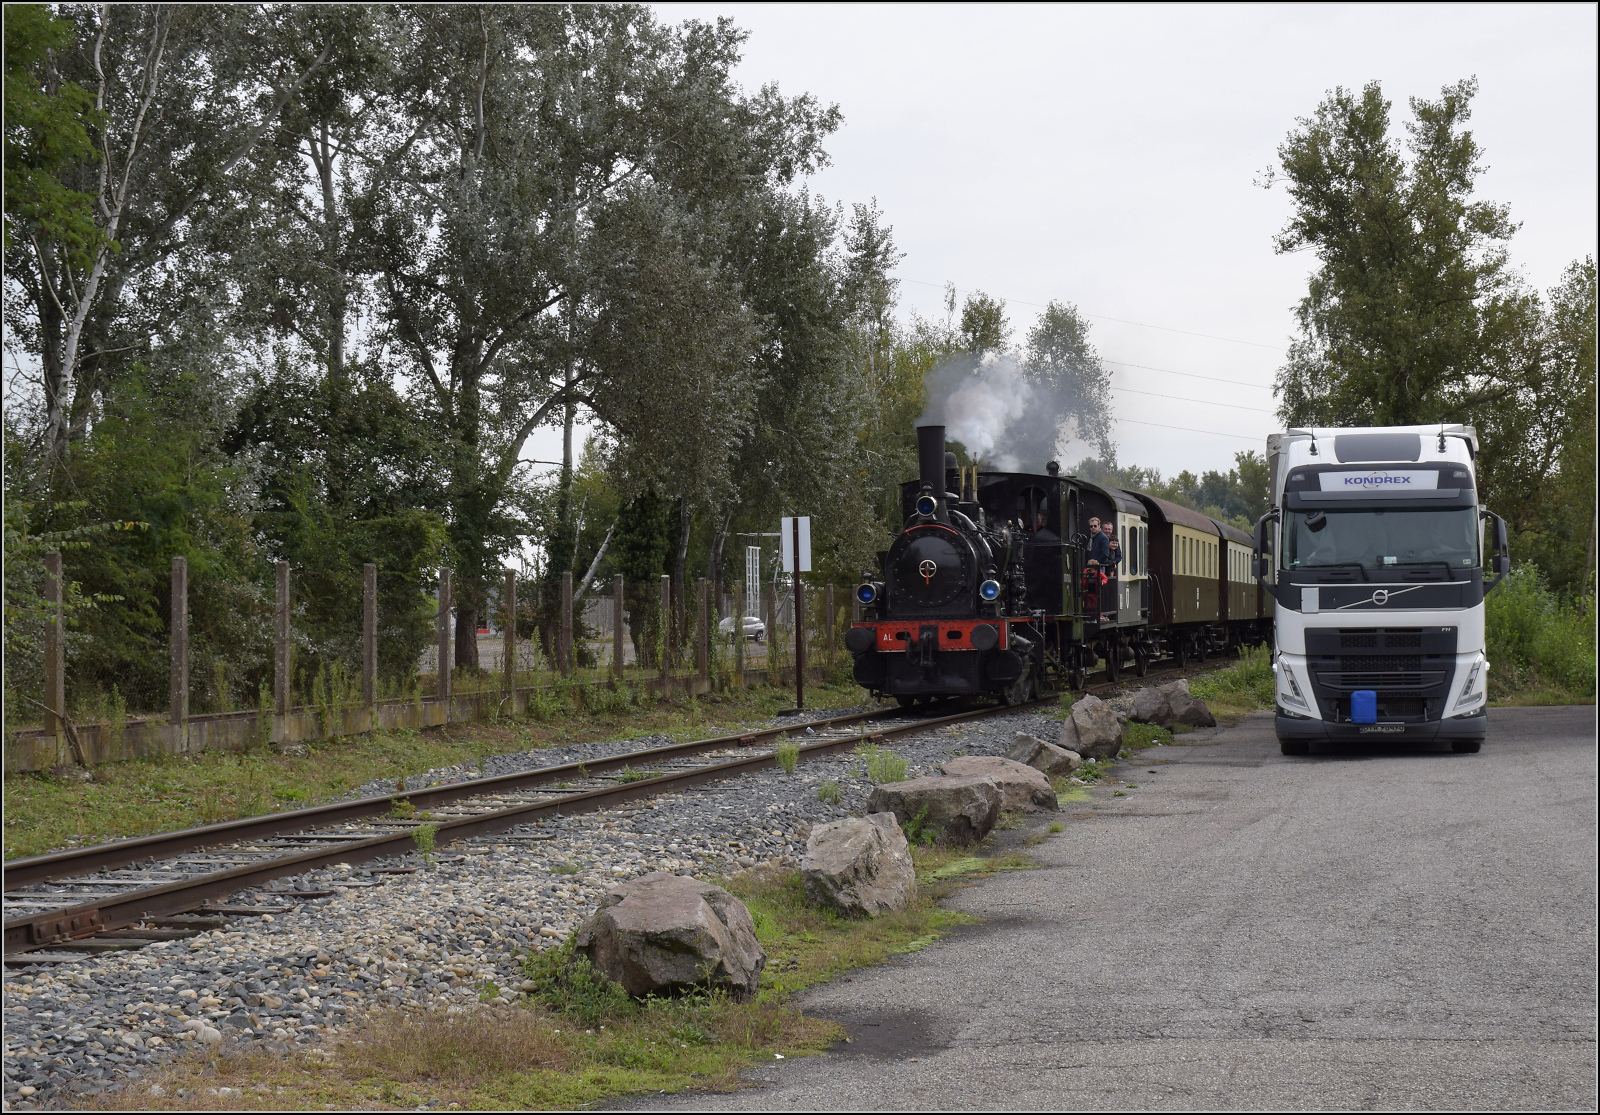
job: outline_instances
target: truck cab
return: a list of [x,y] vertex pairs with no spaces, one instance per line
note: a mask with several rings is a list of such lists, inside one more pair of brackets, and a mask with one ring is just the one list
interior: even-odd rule
[[[1470,425],[1290,430],[1267,440],[1273,507],[1256,525],[1255,574],[1274,601],[1277,734],[1284,754],[1307,754],[1311,743],[1379,739],[1450,742],[1456,751],[1478,751],[1486,735],[1485,594],[1496,586],[1509,568],[1505,524],[1479,502],[1475,470],[1478,437]],[[1493,527],[1487,556],[1484,525]]]

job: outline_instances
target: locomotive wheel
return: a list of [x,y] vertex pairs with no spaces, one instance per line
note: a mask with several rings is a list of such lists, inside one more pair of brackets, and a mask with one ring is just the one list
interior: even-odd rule
[[1134,670],[1135,676],[1142,678],[1147,675],[1149,667],[1149,655],[1136,649]]

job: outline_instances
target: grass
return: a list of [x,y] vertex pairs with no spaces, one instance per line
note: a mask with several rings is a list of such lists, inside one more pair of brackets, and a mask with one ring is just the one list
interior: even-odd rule
[[[602,739],[634,738],[663,732],[681,740],[711,734],[709,724],[692,725],[685,710],[672,703],[649,703],[624,711],[564,713],[545,719],[503,720],[498,724],[461,724],[439,729],[390,731],[307,743],[305,755],[278,754],[264,745],[246,751],[141,759],[95,767],[92,781],[79,781],[42,772],[4,775],[4,855],[8,860],[58,849],[180,829],[334,800],[366,782],[381,778],[387,782],[440,767],[479,762],[485,756]],[[768,718],[792,703],[792,692],[768,687],[729,691],[698,700],[699,712],[714,710],[719,732]],[[861,689],[854,686],[812,688],[819,708],[861,703]]]
[[[844,1036],[836,1023],[806,1017],[788,1002],[789,995],[847,971],[925,948],[972,917],[938,907],[937,899],[978,876],[1035,866],[1028,856],[1016,853],[986,858],[965,851],[915,848],[919,893],[907,909],[873,919],[847,919],[806,905],[799,873],[767,866],[722,881],[748,906],[768,960],[756,998],[742,1004],[708,992],[680,998],[633,1000],[599,977],[566,944],[529,957],[524,966],[528,993],[509,1006],[485,1004],[457,1014],[374,1011],[319,1050],[277,1050],[257,1044],[231,1048],[220,1054],[193,1053],[155,1071],[122,1094],[91,1101],[99,1109],[401,1109],[430,1104],[434,1109],[499,1110],[573,1109],[624,1095],[658,1095],[692,1089],[730,1092],[740,1086],[740,1071],[753,1064],[818,1052]],[[149,1085],[161,1084],[167,1095],[150,1096]]]
[[1141,750],[1154,746],[1171,744],[1173,737],[1173,732],[1154,724],[1147,724],[1130,721],[1124,728],[1124,748],[1131,750]]
[[841,787],[835,779],[826,779],[819,784],[816,792],[819,800],[829,804],[837,804],[841,796]]
[[867,775],[874,784],[890,783],[906,780],[908,765],[904,758],[892,750],[881,748],[878,744],[864,740],[855,747],[855,755],[863,760]]
[[1242,648],[1239,659],[1231,666],[1191,679],[1189,687],[1191,695],[1203,701],[1218,719],[1237,718],[1256,710],[1273,708],[1275,703],[1275,687],[1271,651],[1264,645]]
[[785,740],[777,745],[774,752],[774,756],[781,769],[787,774],[793,774],[797,766],[800,746],[792,741]]

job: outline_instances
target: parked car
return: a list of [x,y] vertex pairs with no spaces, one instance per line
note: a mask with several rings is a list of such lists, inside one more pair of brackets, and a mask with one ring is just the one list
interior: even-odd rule
[[[745,638],[758,642],[763,641],[765,634],[765,626],[762,620],[753,616],[744,616],[742,623],[742,631]],[[729,616],[720,621],[718,626],[719,634],[731,641],[734,629],[735,617]]]

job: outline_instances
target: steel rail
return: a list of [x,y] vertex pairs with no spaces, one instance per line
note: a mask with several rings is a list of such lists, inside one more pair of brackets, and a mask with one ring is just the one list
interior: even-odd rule
[[[132,926],[148,918],[170,916],[243,889],[258,886],[278,878],[337,863],[352,865],[407,852],[415,846],[410,829],[214,872],[118,896],[6,920],[4,924],[4,953],[8,956],[64,940]],[[439,823],[435,835],[436,845],[495,832],[550,816],[581,812],[699,784],[777,764],[775,753],[762,754],[568,795],[562,798],[518,805]],[[919,719],[874,732],[811,743],[798,748],[802,759],[854,747],[863,740],[879,741],[1056,702],[1055,695],[1015,705],[987,707],[940,717]],[[765,735],[787,734],[788,729],[774,729]],[[868,720],[860,715],[836,720]]]
[[628,766],[651,764],[699,752],[737,746],[754,746],[778,738],[831,729],[902,713],[900,709],[890,708],[683,742],[606,757],[487,778],[469,780],[263,815],[14,860],[4,864],[4,889],[7,893],[32,885],[235,842],[283,836],[387,813],[403,801],[418,809],[424,809],[467,798],[618,770]]

